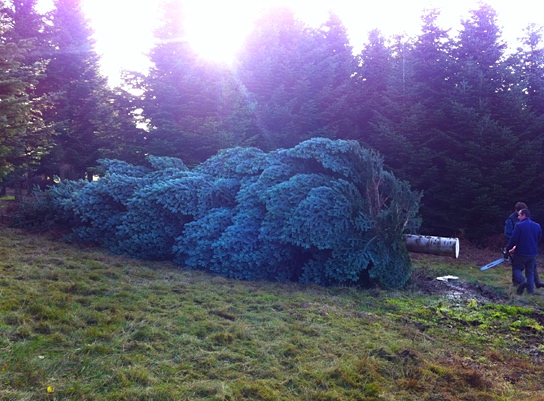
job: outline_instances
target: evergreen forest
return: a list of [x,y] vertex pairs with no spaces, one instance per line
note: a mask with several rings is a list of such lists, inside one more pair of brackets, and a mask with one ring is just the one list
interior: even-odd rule
[[[3,191],[12,187],[19,200],[35,188],[53,186],[58,193],[74,187],[100,195],[100,184],[92,178],[123,171],[122,178],[133,183],[130,191],[144,190],[149,180],[167,174],[193,186],[202,180],[202,191],[210,190],[208,200],[225,193],[233,206],[229,210],[210,204],[181,223],[191,228],[191,235],[171,243],[182,263],[199,267],[199,257],[210,248],[184,253],[197,238],[212,241],[213,231],[224,229],[205,223],[212,212],[216,221],[241,221],[243,213],[259,212],[246,206],[256,197],[285,196],[307,190],[305,201],[311,202],[310,191],[325,182],[334,190],[322,194],[328,201],[353,196],[358,174],[367,168],[356,161],[364,160],[391,184],[387,191],[402,191],[404,198],[419,202],[420,233],[479,241],[502,232],[503,223],[517,201],[527,202],[536,221],[544,222],[544,47],[542,26],[530,25],[521,33],[517,48],[508,47],[501,34],[494,8],[481,2],[455,33],[438,26],[438,9],[422,10],[420,33],[415,37],[385,36],[378,30],[369,31],[365,47],[355,55],[342,21],[334,13],[317,29],[305,25],[288,9],[276,8],[261,17],[246,41],[234,65],[228,67],[202,60],[184,40],[182,2],[164,1],[164,13],[149,55],[151,67],[148,73],[125,71],[122,85],[112,89],[100,71],[100,59],[95,50],[91,30],[79,0],[55,0],[53,9],[43,14],[36,11],[37,0],[0,0],[0,179]],[[278,258],[288,258],[293,246],[317,252],[319,240],[290,232]],[[98,222],[95,227],[108,246],[135,253],[130,244]],[[334,146],[352,156],[348,164],[355,172],[343,171]],[[328,246],[326,254],[313,255],[311,259],[326,262],[341,256]],[[343,272],[337,271],[326,277],[306,276],[307,281],[340,280]],[[244,262],[224,259],[222,265],[207,266],[221,271]],[[147,198],[132,198],[132,205],[145,212]],[[294,271],[277,272],[271,264],[270,275],[301,275]],[[80,207],[83,215],[96,207],[95,200]],[[321,210],[323,200],[317,200],[307,210]],[[403,211],[409,221],[414,218],[412,205]],[[228,154],[246,176],[225,160]],[[124,210],[124,225],[130,225],[130,211]],[[78,235],[89,235],[89,224]],[[332,215],[346,205],[339,202]],[[223,159],[223,170],[213,166]],[[160,230],[176,229],[163,224]],[[272,241],[265,246],[279,246]]]

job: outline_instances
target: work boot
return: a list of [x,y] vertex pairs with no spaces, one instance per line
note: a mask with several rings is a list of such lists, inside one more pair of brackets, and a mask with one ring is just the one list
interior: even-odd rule
[[536,282],[538,283],[535,283],[535,288],[544,288],[544,283],[540,282]]
[[518,286],[516,291],[518,295],[522,295],[524,291],[527,286],[527,283],[525,282],[523,283]]

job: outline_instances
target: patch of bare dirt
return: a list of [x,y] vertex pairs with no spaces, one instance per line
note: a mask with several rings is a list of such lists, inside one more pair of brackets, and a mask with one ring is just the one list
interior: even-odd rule
[[[506,298],[482,282],[468,283],[460,279],[455,279],[443,281],[437,280],[437,273],[426,268],[422,268],[413,270],[411,278],[412,285],[424,293],[431,295],[442,295],[449,298],[468,299],[474,299],[480,302],[505,302]],[[462,263],[476,267],[480,267],[503,256],[501,249],[505,246],[505,242],[501,234],[495,237],[487,239],[484,243],[477,245],[471,243],[465,240],[460,240],[460,251],[458,260]],[[447,262],[452,259],[450,257],[420,254],[412,254],[412,258],[419,261],[430,260],[442,263]]]
[[475,299],[481,303],[492,302],[498,303],[507,300],[484,283],[480,282],[472,283],[465,282],[459,279],[443,281],[437,280],[436,274],[433,274],[426,269],[421,268],[413,271],[411,278],[412,285],[424,293],[431,295],[442,295],[445,297],[453,299]]

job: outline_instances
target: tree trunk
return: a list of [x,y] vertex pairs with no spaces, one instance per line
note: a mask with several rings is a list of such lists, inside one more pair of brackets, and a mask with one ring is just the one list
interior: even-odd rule
[[23,199],[23,186],[22,177],[17,174],[14,174],[13,185],[15,202],[17,203],[21,203]]
[[450,238],[430,236],[414,235],[404,235],[404,238],[408,251],[418,253],[423,253],[430,254],[451,256],[458,259],[459,253],[459,238]]

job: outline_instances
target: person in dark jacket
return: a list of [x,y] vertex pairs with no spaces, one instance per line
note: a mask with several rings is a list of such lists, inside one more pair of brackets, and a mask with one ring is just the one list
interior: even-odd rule
[[[515,226],[510,239],[506,248],[510,253],[514,255],[513,263],[515,278],[520,284],[517,289],[517,293],[521,295],[526,288],[529,293],[534,293],[534,271],[536,264],[536,260],[538,253],[538,244],[542,237],[542,230],[540,225],[536,222],[532,221],[530,211],[526,208],[519,211],[518,222]],[[525,277],[522,275],[525,269]]]
[[504,234],[507,240],[510,240],[513,230],[514,226],[518,223],[519,211],[523,209],[528,209],[528,206],[523,202],[517,202],[515,205],[515,211],[509,215],[505,222],[504,230]]
[[[528,209],[528,206],[523,202],[517,202],[515,205],[515,211],[509,215],[505,222],[504,231],[505,238],[508,242],[512,236],[513,230],[518,221],[518,214],[520,210],[524,209]],[[514,273],[513,256],[510,257],[512,272],[512,285],[517,286],[522,283],[517,282]]]
[[[504,234],[508,242],[512,236],[512,233],[515,226],[519,221],[519,211],[523,209],[528,209],[528,206],[523,202],[517,202],[515,206],[515,211],[505,220]],[[539,278],[537,266],[535,264],[534,275],[534,282],[536,288],[544,288],[544,283],[541,282]],[[517,286],[522,283],[517,281],[514,272],[514,258],[511,254],[512,278],[512,285]]]

